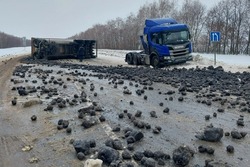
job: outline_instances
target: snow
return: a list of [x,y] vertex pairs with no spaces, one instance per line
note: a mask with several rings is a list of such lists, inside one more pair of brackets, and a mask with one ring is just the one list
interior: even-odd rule
[[31,47],[14,47],[12,48],[0,49],[0,57],[11,57],[20,55],[29,54],[31,53]]
[[[216,62],[222,62],[229,65],[233,65],[246,66],[250,66],[250,56],[248,55],[228,55],[216,54]],[[214,61],[214,56],[215,58],[214,54],[207,54],[193,53],[193,55],[201,55],[201,57]]]
[[125,55],[130,52],[141,52],[138,50],[119,50],[103,49],[99,49],[98,52],[98,56],[100,55],[105,56],[109,56],[120,57],[125,58]]
[[[192,53],[193,57],[194,60],[178,66],[173,66],[173,68],[178,67],[192,68],[197,66],[202,67],[210,66],[211,65],[216,67],[217,66],[222,66],[226,71],[237,72],[241,72],[245,71],[250,72],[250,56],[246,55],[226,55],[216,54],[216,63],[215,65],[214,58],[214,54]],[[90,59],[95,63],[101,65],[126,65],[126,62],[124,60],[126,53],[130,52],[132,51],[130,50],[117,50],[103,49],[99,49],[98,51],[98,55],[97,59]],[[29,47],[16,47],[18,48],[14,48],[0,49],[0,58],[3,59],[19,56],[26,54],[30,54],[31,52],[31,48]],[[140,52],[139,50],[138,50],[134,51],[131,52]]]
[[[193,58],[194,59],[192,62],[188,62],[181,67],[183,67],[190,68],[198,66],[203,67],[212,65],[213,66],[223,66],[224,69],[228,71],[234,72],[241,71],[239,72],[246,71],[250,71],[249,67],[250,65],[250,56],[246,55],[226,55],[216,54],[216,63],[215,65],[214,58],[214,54],[193,53],[192,52]],[[103,49],[99,49],[98,52],[98,57],[102,59],[108,59],[113,62],[113,61],[122,64],[126,64],[124,60],[126,53],[131,52],[141,52],[138,50],[134,51],[128,50],[115,50]],[[177,66],[172,66],[175,67]]]
[[[250,66],[250,56],[246,55],[228,55],[216,54],[216,63],[221,63],[229,65],[240,66]],[[99,55],[103,56],[107,56],[120,57],[125,58],[126,53],[131,52],[141,52],[138,50],[134,51],[128,50],[115,50],[103,49],[99,49],[98,52],[98,57]],[[206,60],[212,63],[214,63],[214,54],[193,53],[192,53],[193,56],[196,57],[200,57],[206,61]]]

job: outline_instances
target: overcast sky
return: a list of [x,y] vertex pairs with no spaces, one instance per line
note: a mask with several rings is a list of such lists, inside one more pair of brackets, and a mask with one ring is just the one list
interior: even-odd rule
[[[125,18],[131,13],[136,13],[140,7],[146,3],[150,3],[158,0],[0,0],[0,31],[3,32],[20,37],[24,37],[28,38],[35,37],[65,38],[69,37],[85,30],[97,23],[105,23],[109,20],[114,19],[118,17]],[[199,0],[210,7],[220,0]]]

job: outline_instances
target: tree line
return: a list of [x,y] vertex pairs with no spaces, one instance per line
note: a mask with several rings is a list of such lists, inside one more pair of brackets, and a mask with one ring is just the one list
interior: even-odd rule
[[[7,34],[3,32],[0,32],[0,49],[3,48],[18,47],[22,47],[24,46],[23,39],[24,38],[20,38],[12,35]],[[30,40],[26,40],[26,46],[30,46]]]
[[[132,13],[127,17],[123,19],[119,17],[109,21],[104,24],[96,24],[85,31],[70,37],[76,39],[95,39],[98,43],[98,48],[113,49],[137,49],[141,48],[139,39],[139,35],[142,35],[144,24],[146,18],[173,18],[180,22],[188,25],[192,36],[193,48],[194,52],[205,52],[210,53],[215,51],[216,48],[217,53],[230,54],[250,54],[250,0],[222,0],[212,8],[208,9],[198,0],[184,0],[181,7],[177,6],[177,0],[159,0],[152,3],[147,3],[141,7],[136,14]],[[220,43],[214,44],[210,43],[209,37],[211,31],[221,31],[221,39]]]

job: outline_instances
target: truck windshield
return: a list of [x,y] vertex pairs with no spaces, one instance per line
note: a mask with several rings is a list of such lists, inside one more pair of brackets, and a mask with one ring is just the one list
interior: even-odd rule
[[189,32],[186,30],[182,30],[184,31],[178,31],[168,32],[164,32],[162,33],[163,43],[163,44],[167,45],[165,44],[171,44],[180,43],[187,42],[189,39]]

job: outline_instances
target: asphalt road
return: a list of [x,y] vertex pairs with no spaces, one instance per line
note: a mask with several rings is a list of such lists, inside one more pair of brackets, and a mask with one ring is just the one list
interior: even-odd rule
[[[175,86],[162,83],[149,83],[145,85],[140,84],[138,80],[128,80],[116,74],[103,73],[105,74],[96,73],[85,68],[72,69],[70,66],[61,66],[49,64],[29,64],[23,63],[19,64],[19,58],[6,61],[0,65],[1,70],[0,123],[0,135],[1,139],[0,156],[0,167],[23,166],[83,166],[83,162],[77,159],[74,147],[69,143],[73,140],[84,140],[95,139],[97,145],[92,155],[94,157],[99,147],[103,146],[107,139],[118,139],[122,141],[124,148],[128,147],[122,131],[128,127],[133,129],[142,131],[144,135],[143,139],[134,145],[135,151],[142,151],[147,150],[164,152],[172,157],[173,150],[182,145],[187,145],[195,151],[194,157],[190,161],[189,166],[194,166],[196,165],[205,166],[205,160],[212,159],[218,163],[218,166],[249,166],[249,159],[250,141],[249,137],[250,119],[249,113],[245,112],[239,112],[240,107],[226,108],[226,112],[220,113],[216,110],[222,106],[219,102],[212,102],[212,106],[201,103],[197,103],[197,99],[205,99],[204,97],[197,98],[197,93],[193,92],[187,92],[184,96],[178,91],[179,85]],[[194,136],[212,123],[214,127],[224,128],[224,132],[230,132],[235,129],[249,133],[245,138],[240,140],[234,139],[230,136],[223,136],[220,142],[208,142],[199,140]],[[87,129],[80,126],[83,120],[78,118],[78,110],[94,104],[102,108],[102,111],[97,111],[95,117],[97,124]],[[139,110],[143,113],[137,120],[149,124],[151,129],[135,127],[133,122],[128,117],[124,110],[133,115]],[[52,111],[44,111],[53,99],[58,99],[59,97],[67,101],[65,106],[62,109],[55,104]],[[61,119],[68,120],[72,130],[72,134],[67,134],[65,129],[57,130],[57,122]],[[216,150],[213,155],[197,152],[200,145],[210,146]],[[25,96],[20,96],[17,90],[12,90],[14,86],[16,88],[25,87],[26,90],[37,90]],[[241,127],[237,126],[236,122],[240,115],[244,116],[245,126]],[[227,153],[226,148],[229,145],[234,146],[235,150],[234,154]],[[99,65],[98,60],[86,60],[83,64],[92,64]],[[72,60],[61,60],[57,62],[66,63],[79,64],[79,62]],[[83,91],[87,94],[86,102],[82,102],[80,96]],[[162,128],[159,134],[153,133],[153,129],[158,125]],[[173,159],[166,161],[166,166],[174,166]],[[97,121],[101,115],[107,118],[105,122]],[[16,97],[18,103],[14,106],[10,103]],[[30,118],[33,115],[37,115],[37,120],[33,122]],[[122,130],[118,132],[111,131],[118,126]],[[32,146],[31,150],[21,150],[26,146]],[[140,96],[135,92],[139,90],[145,90]],[[205,120],[205,115],[211,115],[211,120]],[[169,113],[163,113],[164,108],[169,108]],[[151,111],[155,111],[156,117],[150,115]],[[231,96],[226,98],[233,100],[237,97]],[[20,69],[12,73],[17,65]],[[217,117],[213,117],[213,112],[217,112]],[[178,101],[179,97],[183,97],[183,101]],[[118,118],[122,113],[125,118]],[[125,94],[124,91],[131,92],[131,94]],[[49,91],[42,91],[43,87]],[[67,102],[74,100],[73,104]],[[115,61],[111,65],[116,66]],[[143,99],[146,94],[147,100]],[[174,93],[169,94],[170,90]],[[204,92],[208,91],[204,88]]]

